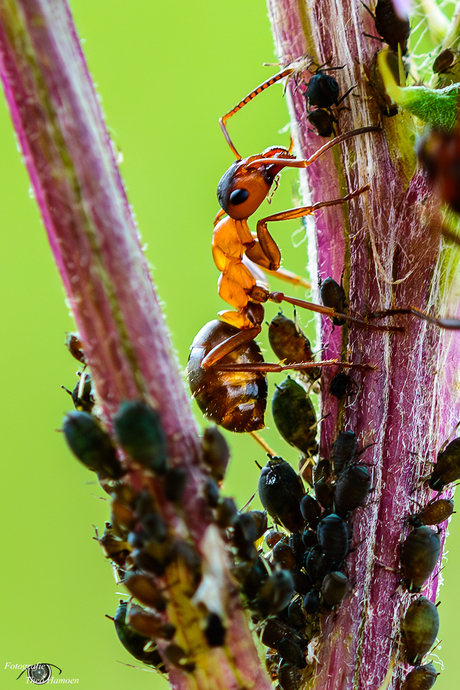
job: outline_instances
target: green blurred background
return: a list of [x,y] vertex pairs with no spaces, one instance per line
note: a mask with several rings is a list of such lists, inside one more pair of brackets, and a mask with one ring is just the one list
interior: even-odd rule
[[[123,650],[105,613],[113,615],[119,597],[109,563],[105,561],[94,537],[94,524],[102,530],[110,508],[89,473],[69,455],[57,430],[71,400],[59,386],[74,387],[77,367],[63,345],[65,332],[74,328],[15,140],[4,100],[0,104],[1,309],[2,335],[1,377],[2,431],[0,437],[2,461],[2,600],[0,688],[16,687],[17,672],[5,669],[5,664],[53,663],[62,668],[65,678],[78,678],[80,688],[166,688],[163,678],[116,662],[137,663]],[[150,3],[113,0],[73,0],[72,9],[92,75],[97,85],[112,136],[124,159],[121,169],[137,219],[181,365],[185,368],[189,346],[196,332],[223,307],[216,293],[217,273],[210,254],[212,222],[218,207],[215,195],[216,183],[233,159],[218,126],[218,118],[250,90],[276,70],[261,65],[275,60],[264,0],[234,0],[230,3]],[[272,144],[288,144],[288,134],[279,134],[288,118],[281,87],[274,86],[230,122],[232,137],[243,156],[253,154]],[[435,686],[440,690],[454,687],[459,665],[456,643],[456,622],[460,613],[455,584],[460,567],[460,526],[454,517],[449,547],[453,551],[443,572],[446,582],[441,594],[441,655],[447,667]],[[258,472],[253,460],[264,463],[264,454],[249,437],[230,436],[234,459],[223,489],[243,505],[256,488]],[[291,234],[301,226],[298,221],[277,230],[286,268],[305,274],[306,244],[294,248]],[[295,176],[285,174],[270,211],[289,207],[296,192]],[[297,455],[269,431],[264,436],[275,450],[295,463]],[[312,319],[302,315],[304,327]]]

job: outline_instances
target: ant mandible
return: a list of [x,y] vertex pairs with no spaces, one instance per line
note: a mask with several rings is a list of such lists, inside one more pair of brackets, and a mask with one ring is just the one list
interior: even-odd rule
[[260,93],[273,84],[285,78],[291,78],[307,67],[305,60],[298,60],[264,82],[251,92],[219,120],[226,140],[237,160],[230,167],[220,180],[217,193],[222,210],[215,217],[212,250],[215,263],[221,274],[219,281],[219,296],[238,311],[220,311],[219,316],[225,321],[238,328],[239,332],[215,347],[206,355],[201,364],[204,368],[215,366],[217,362],[235,348],[254,339],[260,333],[263,316],[255,318],[251,304],[260,304],[270,300],[278,303],[285,302],[332,317],[339,316],[345,320],[378,330],[388,330],[388,327],[376,326],[354,317],[337,313],[334,309],[291,297],[281,292],[270,292],[267,287],[257,282],[258,267],[294,284],[301,284],[303,280],[280,268],[281,252],[267,228],[269,222],[294,219],[313,214],[321,208],[346,203],[369,189],[368,185],[363,186],[342,198],[291,209],[259,219],[255,235],[250,232],[247,221],[267,196],[276,177],[284,167],[303,168],[308,167],[330,148],[360,134],[381,131],[380,127],[373,126],[365,127],[342,134],[328,142],[306,160],[297,159],[288,148],[276,146],[267,149],[261,153],[242,159],[229,136],[226,125],[228,119]]

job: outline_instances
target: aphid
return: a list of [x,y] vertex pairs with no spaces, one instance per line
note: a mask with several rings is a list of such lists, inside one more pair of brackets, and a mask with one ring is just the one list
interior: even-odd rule
[[327,573],[324,579],[321,588],[321,595],[323,600],[328,606],[333,607],[341,603],[348,591],[348,580],[346,576],[338,571]]
[[278,669],[277,678],[279,684],[283,690],[300,690],[302,675],[300,670],[296,667],[284,662],[280,662],[280,665]]
[[176,631],[175,625],[168,623],[164,623],[161,617],[156,612],[147,610],[133,603],[130,604],[127,624],[137,632],[148,637],[153,638],[172,639]]
[[[150,646],[152,642],[151,638],[140,634],[131,628],[126,621],[128,602],[120,600],[114,619],[115,628],[121,643],[129,653],[137,659],[148,665],[154,666],[162,673],[166,672],[166,668],[160,655],[156,647],[152,648]],[[146,645],[149,645],[148,651],[145,650]]]
[[425,169],[429,181],[442,202],[447,203],[456,213],[460,213],[460,168],[459,164],[460,156],[460,132],[457,128],[452,132],[433,128],[420,142],[417,148],[418,159]]
[[402,545],[401,552],[401,568],[403,584],[409,592],[420,592],[429,577],[433,571],[438,560],[440,552],[440,535],[429,528],[430,527],[423,526],[414,529],[406,538]]
[[92,380],[91,375],[87,372],[77,372],[80,378],[75,385],[72,391],[63,386],[62,387],[72,398],[73,404],[77,410],[91,413],[94,407],[96,401],[94,395],[94,391],[92,385]]
[[270,530],[265,537],[265,542],[270,549],[274,549],[272,548],[279,542],[285,540],[286,535],[281,532],[274,530]]
[[277,681],[277,676],[278,668],[280,661],[280,657],[277,652],[273,649],[267,649],[265,656],[265,663],[267,671],[272,681]]
[[429,652],[433,645],[437,636],[439,628],[439,614],[436,606],[426,598],[422,596],[412,603],[409,607],[405,615],[402,626],[405,646],[405,654],[407,662],[414,666],[418,666],[422,661],[424,656]]
[[335,487],[328,482],[326,479],[321,479],[315,482],[314,487],[315,496],[319,504],[326,510],[327,510],[333,507],[335,490]]
[[452,499],[437,499],[439,500],[430,501],[425,508],[421,509],[418,513],[411,515],[408,520],[409,524],[414,527],[419,527],[423,525],[436,525],[440,524],[449,518],[454,513],[454,504]]
[[[346,313],[348,306],[344,289],[332,277],[328,277],[321,283],[320,290],[320,295],[322,303],[327,307],[334,309],[337,312]],[[332,316],[331,320],[334,325],[339,326],[345,325],[346,320],[342,317]]]
[[238,510],[236,505],[233,499],[228,497],[218,499],[220,500],[216,509],[216,521],[219,526],[223,529],[231,527],[234,523],[237,518]]
[[357,441],[356,434],[351,431],[346,431],[338,434],[338,435],[331,447],[330,459],[334,476],[338,477],[345,468],[353,462],[357,452]]
[[166,439],[158,412],[141,400],[123,402],[113,420],[116,434],[119,442],[125,452],[136,462],[159,474],[164,474],[167,468],[167,448]]
[[315,411],[306,390],[289,376],[285,380],[276,386],[272,402],[272,412],[277,429],[286,442],[297,448],[307,457],[313,455],[317,452],[316,433],[316,418]]
[[331,571],[330,561],[327,555],[324,554],[322,547],[318,544],[309,549],[306,554],[305,561],[305,569],[312,583],[315,587],[319,587],[327,574]]
[[[280,312],[270,321],[268,332],[270,345],[277,357],[287,364],[292,364],[313,361],[313,354],[310,342],[294,320],[289,319]],[[321,369],[317,368],[304,371],[310,380],[316,380],[321,374]]]
[[255,560],[257,554],[254,543],[259,537],[259,531],[255,521],[250,513],[239,513],[233,524],[233,533],[232,542],[238,551],[239,557],[248,561]]
[[93,471],[114,479],[120,479],[126,472],[117,457],[116,448],[107,432],[102,428],[97,420],[88,413],[81,411],[75,411],[67,414],[63,422],[63,431],[70,449],[79,460],[87,467]]
[[407,43],[410,33],[410,21],[406,18],[401,18],[396,12],[392,0],[378,0],[374,13],[365,5],[364,6],[374,18],[376,31],[390,47],[392,51],[397,52],[400,45],[402,55],[405,55],[407,51]]
[[441,74],[446,72],[452,67],[455,60],[455,52],[448,48],[441,51],[433,63],[432,70],[436,73]]
[[330,382],[329,391],[330,394],[339,399],[343,398],[347,393],[349,389],[352,382],[351,376],[342,371],[336,374]]
[[221,618],[215,612],[208,615],[206,622],[206,626],[204,630],[205,636],[210,647],[214,647],[223,646],[225,643],[226,633],[226,629],[223,624]]
[[104,553],[106,558],[111,560],[122,568],[125,564],[127,558],[131,551],[130,544],[117,533],[109,522],[106,521],[103,535],[99,538],[96,529],[96,537],[93,538],[98,541]]
[[219,483],[223,481],[230,457],[230,449],[223,435],[216,426],[212,427],[208,427],[204,430],[201,442],[202,444],[202,458],[209,471],[212,478]]
[[286,637],[280,641],[278,645],[278,651],[283,661],[288,663],[298,668],[306,668],[306,663],[304,649],[293,639],[289,637]]
[[318,135],[324,137],[331,137],[334,133],[334,124],[338,122],[331,111],[323,108],[316,108],[307,115],[307,119],[316,130]]
[[308,106],[316,106],[322,108],[328,108],[338,102],[340,88],[337,81],[333,76],[325,74],[321,72],[318,72],[311,77],[307,85],[307,89],[304,94]]
[[317,500],[307,493],[300,501],[300,510],[303,517],[308,526],[315,531],[321,516],[321,507]]
[[155,580],[149,573],[140,573],[132,572],[126,577],[123,583],[131,594],[141,603],[160,612],[165,612],[167,601],[157,585]]
[[252,603],[250,608],[255,608],[265,618],[272,614],[275,614],[284,609],[289,603],[294,593],[294,582],[291,573],[286,570],[279,570],[270,575],[261,585],[256,597]]
[[220,497],[219,488],[216,482],[213,479],[209,478],[203,483],[203,494],[206,501],[208,505],[212,508],[216,508],[218,505]]
[[284,542],[280,542],[274,546],[272,553],[272,557],[273,563],[279,566],[280,568],[288,570],[294,569],[296,565],[296,558],[293,551],[292,547],[288,544],[282,543]]
[[260,557],[258,557],[254,564],[243,563],[233,568],[232,572],[235,577],[242,585],[242,592],[249,600],[253,600],[256,596],[261,586],[269,577],[266,561]]
[[278,618],[270,617],[265,621],[260,638],[262,643],[266,646],[274,649],[278,649],[278,646],[282,640],[290,637],[296,640],[300,639],[296,634],[292,627]]
[[83,365],[86,365],[87,361],[84,353],[83,346],[78,334],[73,332],[66,333],[65,345],[72,356]]
[[432,663],[426,664],[428,665],[419,666],[411,671],[411,672],[407,675],[401,690],[431,690],[439,674]]
[[371,490],[371,480],[368,469],[364,466],[360,465],[352,464],[342,471],[337,479],[335,487],[334,504],[335,512],[340,516],[344,517],[357,508],[364,505],[368,495]]
[[184,650],[179,645],[172,643],[163,649],[163,653],[168,662],[174,666],[189,673],[193,673],[196,667],[195,662],[189,658]]
[[164,490],[166,499],[174,503],[180,503],[188,481],[188,474],[185,467],[172,467],[167,469],[164,478]]
[[[380,112],[387,117],[392,117],[397,115],[399,109],[397,104],[391,98],[388,94],[378,66],[378,58],[379,52],[376,52],[371,63],[370,74],[370,84],[373,89],[378,105]],[[386,57],[387,63],[396,82],[399,86],[399,58],[397,52],[387,52]]]
[[[316,532],[311,529],[307,528],[302,532],[302,539],[305,549],[309,549],[317,544],[317,539]],[[319,518],[318,521],[319,523]]]
[[161,515],[158,510],[155,500],[148,491],[144,490],[140,492],[136,504],[136,511],[139,519],[139,523],[142,527],[149,541],[154,542],[162,543],[166,541],[168,534],[167,528]]
[[444,450],[438,453],[437,462],[434,468],[428,483],[431,489],[439,492],[443,490],[445,486],[460,479],[460,438],[457,438],[450,442]]
[[294,599],[289,605],[287,614],[288,616],[288,621],[291,626],[297,630],[302,630],[305,628],[306,622],[305,616],[303,612],[302,602],[301,598]]
[[303,603],[304,608],[307,615],[315,615],[320,612],[321,604],[321,597],[319,589],[315,588],[308,592],[304,598]]
[[345,521],[339,516],[333,513],[323,518],[319,523],[317,529],[318,544],[321,549],[323,554],[329,559],[331,566],[334,565],[336,570],[338,568],[348,553],[349,547],[349,533]]
[[264,508],[276,523],[283,525],[293,533],[303,528],[304,522],[300,509],[299,503],[305,492],[302,482],[291,466],[280,457],[272,457],[261,471],[258,484],[260,500]]

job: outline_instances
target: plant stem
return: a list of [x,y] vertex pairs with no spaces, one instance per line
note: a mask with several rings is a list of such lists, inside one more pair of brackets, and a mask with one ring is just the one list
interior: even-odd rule
[[[454,429],[459,409],[456,381],[460,352],[460,334],[445,332],[412,317],[399,317],[397,323],[405,327],[404,333],[376,334],[355,325],[333,330],[328,319],[322,318],[321,340],[325,357],[347,356],[351,361],[376,364],[378,371],[353,375],[357,387],[344,406],[327,393],[332,373],[323,373],[322,417],[330,414],[321,425],[321,457],[328,457],[333,440],[339,430],[354,430],[361,446],[373,443],[361,460],[373,470],[373,501],[357,512],[353,522],[353,551],[348,560],[348,574],[354,588],[337,613],[324,617],[317,672],[307,687],[324,690],[375,690],[381,685],[394,656],[395,670],[388,688],[400,688],[407,671],[400,639],[400,619],[411,597],[399,583],[399,544],[408,532],[406,517],[413,512],[415,499],[424,505],[432,494],[421,480],[428,475],[441,445]],[[277,52],[283,65],[307,52],[318,66],[330,60],[330,65],[345,68],[332,73],[339,82],[342,93],[356,83],[339,116],[339,132],[381,123],[382,134],[371,134],[349,140],[339,151],[331,151],[309,168],[303,181],[305,203],[334,198],[369,182],[372,191],[350,203],[349,212],[341,207],[326,209],[317,215],[316,241],[310,251],[311,277],[343,279],[353,316],[396,306],[414,305],[427,312],[458,314],[458,298],[448,290],[454,266],[452,254],[440,251],[440,236],[431,230],[432,218],[439,218],[439,204],[427,186],[423,173],[417,168],[413,149],[415,125],[411,116],[381,117],[369,80],[371,61],[380,44],[364,35],[376,35],[372,18],[358,0],[314,0],[308,4],[291,0],[268,1]],[[302,90],[291,83],[289,100],[297,155],[305,159],[324,142],[309,126]],[[434,601],[441,579],[436,572],[423,594]]]

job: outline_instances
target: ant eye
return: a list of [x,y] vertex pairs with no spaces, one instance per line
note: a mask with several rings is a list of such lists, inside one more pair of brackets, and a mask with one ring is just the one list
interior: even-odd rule
[[233,205],[237,205],[241,204],[245,202],[249,196],[249,192],[245,189],[236,189],[230,194],[230,198],[229,199],[231,204]]

